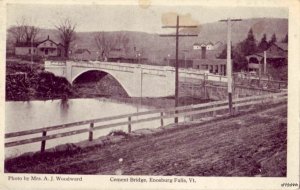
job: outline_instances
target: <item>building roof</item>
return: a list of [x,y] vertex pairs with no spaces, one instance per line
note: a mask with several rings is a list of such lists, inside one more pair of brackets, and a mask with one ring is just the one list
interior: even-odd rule
[[[180,51],[178,55],[178,59],[182,59],[190,60],[197,59],[201,59],[202,50],[200,49],[189,49],[185,51]],[[211,50],[206,50],[206,54],[205,59],[216,59],[221,53],[225,47],[225,45],[221,44],[215,49]],[[175,59],[175,53],[171,52],[173,53],[170,53],[170,59]]]
[[274,45],[275,45],[281,49],[285,51],[288,51],[288,44],[287,43],[275,42]]
[[[282,55],[271,53],[267,53],[267,59],[274,59],[283,58],[287,58],[287,56],[286,55]],[[262,57],[264,57],[264,53],[257,53],[253,54],[246,56],[248,58],[255,56]]]
[[74,54],[82,54],[86,52],[90,54],[92,53],[87,49],[76,49],[74,52]]
[[210,40],[206,45],[214,45]]
[[[266,52],[268,53],[266,53],[267,59],[278,59],[287,58],[288,44],[286,43],[281,43],[277,42],[272,45],[274,45],[278,47],[278,48],[282,50],[282,51],[273,52],[269,51],[268,52],[269,48]],[[246,56],[248,58],[255,56],[260,57],[260,58],[264,57],[264,53],[262,52],[258,52],[260,53],[256,53]]]
[[58,46],[59,45],[64,46],[60,43],[57,43],[50,39],[48,35],[47,39],[44,40],[39,42],[31,42],[33,43],[29,42],[20,42],[16,43],[16,45],[14,46],[19,47],[37,47],[41,44],[47,41],[49,41],[53,43]]
[[194,63],[204,65],[219,65],[221,64],[226,65],[226,59],[222,59],[213,58],[209,59],[196,59],[195,58]]
[[19,42],[17,43],[16,43],[15,47],[36,47],[40,44],[37,42],[32,42],[34,43],[28,42]]
[[47,39],[42,41],[37,43],[39,44],[37,45],[39,45],[47,41],[49,41],[55,44],[55,45],[59,45],[57,43],[50,39]]

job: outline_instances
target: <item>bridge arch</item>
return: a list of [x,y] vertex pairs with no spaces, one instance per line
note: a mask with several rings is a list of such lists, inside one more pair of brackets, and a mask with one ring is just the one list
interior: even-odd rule
[[[74,72],[74,75],[72,75],[71,83],[73,86],[74,81],[80,76],[85,73],[92,71],[96,71],[103,72],[112,76],[120,85],[125,91],[126,92],[128,96],[130,96],[132,95],[132,91],[131,90],[129,86],[128,88],[128,85],[124,83],[124,77],[120,76],[114,72],[113,72],[109,70],[94,68],[87,68],[83,69],[81,68],[79,72]],[[134,83],[130,83],[133,85],[134,85]]]

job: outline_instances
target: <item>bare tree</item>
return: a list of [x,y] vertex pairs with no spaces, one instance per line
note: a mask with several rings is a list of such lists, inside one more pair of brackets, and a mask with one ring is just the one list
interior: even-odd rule
[[104,60],[105,56],[108,56],[112,49],[120,49],[126,54],[128,53],[128,49],[129,39],[126,35],[125,32],[121,32],[116,34],[111,34],[104,32],[98,32],[95,36],[95,42],[100,52],[102,60],[103,58]]
[[72,22],[69,18],[67,18],[62,20],[61,20],[59,24],[55,26],[59,33],[59,37],[64,47],[65,55],[68,59],[69,55],[69,51],[71,44],[76,38],[76,31],[75,33],[76,26],[77,24]]
[[16,25],[13,26],[8,29],[8,32],[11,34],[15,41],[15,43],[23,42],[27,42],[27,43],[31,42],[35,42],[37,36],[40,31],[38,27],[35,26],[23,17],[18,21],[17,20]]
[[38,34],[40,30],[40,29],[34,26],[24,25],[24,37],[26,42],[33,42],[35,41]]
[[128,50],[129,38],[127,37],[125,32],[119,32],[121,33],[117,33],[116,36],[116,43],[119,47],[123,48],[126,53],[128,52]]
[[99,32],[95,35],[94,40],[95,38],[95,42],[100,52],[100,55],[103,60],[104,58],[108,56],[110,51],[116,46],[116,41],[112,38],[114,37],[110,35],[107,33],[103,32]]

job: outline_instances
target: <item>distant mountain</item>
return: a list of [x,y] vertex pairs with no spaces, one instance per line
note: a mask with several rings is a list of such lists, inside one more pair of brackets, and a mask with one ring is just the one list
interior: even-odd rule
[[[265,32],[269,41],[272,34],[275,33],[278,41],[282,40],[288,32],[288,19],[276,18],[254,18],[252,19],[245,19],[239,22],[232,23],[232,43],[235,44],[245,39],[250,28],[252,28],[257,41],[258,43]],[[143,50],[143,55],[150,60],[163,60],[168,54],[172,54],[175,50],[175,38],[161,37],[157,34],[141,32],[123,31],[130,40],[129,45],[130,48],[136,47]],[[180,38],[180,50],[191,49],[193,43],[210,42],[215,43],[219,41],[225,44],[227,36],[227,27],[225,22],[214,22],[205,24],[199,26],[197,31],[192,31],[197,33],[199,37]],[[78,32],[76,41],[75,42],[77,48],[86,48],[92,51],[96,51],[97,49],[94,38],[97,32]],[[45,39],[49,35],[55,41],[59,41],[57,30],[43,29],[42,28],[39,39]],[[180,33],[189,33],[189,31],[181,30]],[[121,31],[117,31],[109,33],[117,33]]]

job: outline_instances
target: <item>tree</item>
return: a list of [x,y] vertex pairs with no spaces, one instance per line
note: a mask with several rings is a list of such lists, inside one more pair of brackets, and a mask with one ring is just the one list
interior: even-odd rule
[[255,53],[257,50],[256,40],[255,39],[252,28],[251,28],[248,33],[247,38],[242,42],[241,47],[242,45],[241,50],[244,55],[249,55]]
[[71,44],[75,41],[76,37],[76,33],[75,31],[77,24],[72,22],[69,18],[64,18],[66,19],[61,20],[59,24],[55,26],[59,33],[59,37],[64,47],[64,49],[65,57],[68,58],[69,56],[69,52]]
[[269,42],[269,46],[270,46],[276,42],[277,42],[276,34],[274,32],[273,34],[270,41]]
[[264,51],[268,49],[268,44],[266,34],[264,34],[258,46],[258,50],[260,51]]
[[34,26],[25,25],[24,28],[24,34],[25,42],[29,43],[30,42],[34,42],[40,30],[38,30],[40,29]]
[[120,32],[116,34],[116,39],[115,44],[120,47],[126,52],[124,53],[128,53],[128,49],[129,39],[126,35],[125,32]]
[[282,43],[288,43],[288,35],[287,33],[285,37],[282,41]]
[[[219,59],[226,59],[227,57],[227,45],[226,43],[222,51],[217,57]],[[231,51],[232,49],[231,53],[231,57],[233,57],[233,47],[231,44]]]
[[98,32],[94,37],[96,45],[100,52],[100,57],[103,59],[105,59],[111,50],[115,47],[115,43],[116,43],[112,38],[112,36],[105,32]]
[[129,38],[126,36],[125,32],[122,32],[114,34],[109,33],[105,32],[98,32],[94,37],[96,45],[100,52],[100,57],[103,59],[108,56],[112,49],[117,49],[117,48],[124,52],[126,54],[127,54],[129,49],[128,46],[129,42]]
[[26,43],[35,42],[37,36],[40,31],[41,30],[37,27],[36,27],[31,23],[23,17],[15,23],[17,24],[13,26],[8,29],[8,31],[12,36],[14,39],[15,43],[19,43],[22,42]]
[[24,36],[24,34],[23,27],[19,26],[13,26],[8,29],[8,33],[11,34],[11,35],[14,39],[15,44],[16,43],[23,42]]

